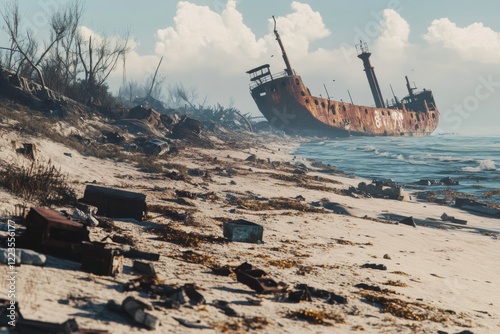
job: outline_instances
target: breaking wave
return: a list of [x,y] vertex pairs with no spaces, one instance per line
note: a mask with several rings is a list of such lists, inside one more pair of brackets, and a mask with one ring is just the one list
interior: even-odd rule
[[422,179],[440,180],[444,177],[451,177],[460,183],[454,190],[482,196],[484,192],[493,190],[500,189],[500,137],[465,137],[451,136],[441,137],[439,141],[432,137],[398,138],[376,137],[361,137],[331,140],[322,138],[317,141],[304,144],[295,152],[298,156],[308,157],[328,163],[345,172],[369,179],[378,178],[391,178],[404,185],[417,182]]
[[465,167],[461,169],[464,172],[472,172],[491,171],[495,171],[497,170],[495,162],[491,160],[479,160],[479,166],[473,167]]

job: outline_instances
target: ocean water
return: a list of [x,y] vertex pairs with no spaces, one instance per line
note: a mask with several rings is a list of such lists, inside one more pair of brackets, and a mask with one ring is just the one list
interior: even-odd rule
[[[450,177],[459,182],[459,186],[450,186],[453,190],[472,194],[485,201],[500,204],[500,195],[487,196],[489,191],[500,191],[500,137],[488,137],[484,136],[470,137],[455,135],[433,135],[425,137],[354,137],[334,139],[313,139],[301,145],[293,154],[317,160],[350,174],[368,179],[381,178],[391,179],[403,186],[416,183],[423,179],[441,180],[446,177]],[[421,187],[426,190],[441,190],[446,187],[433,185]]]

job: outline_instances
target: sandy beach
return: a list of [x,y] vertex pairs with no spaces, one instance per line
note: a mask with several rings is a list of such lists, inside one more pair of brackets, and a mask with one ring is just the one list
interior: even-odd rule
[[[60,323],[74,317],[81,328],[107,330],[111,333],[157,332],[162,333],[494,333],[500,332],[500,311],[499,220],[471,214],[455,208],[417,200],[415,196],[405,201],[347,195],[343,191],[364,181],[338,173],[324,172],[325,167],[293,155],[293,150],[301,143],[299,139],[267,133],[244,133],[225,140],[213,138],[214,147],[208,149],[194,145],[183,145],[177,154],[157,159],[164,169],[164,173],[145,173],[131,162],[85,156],[72,149],[44,138],[24,136],[3,124],[0,146],[0,158],[19,164],[30,163],[25,157],[12,151],[11,140],[36,143],[39,158],[50,161],[64,173],[80,198],[88,183],[137,192],[147,195],[148,214],[145,220],[113,219],[115,228],[111,233],[99,227],[90,228],[90,240],[101,241],[109,234],[127,236],[140,251],[159,253],[160,259],[153,263],[160,282],[175,287],[193,283],[206,302],[198,305],[183,304],[177,310],[156,305],[150,312],[161,322],[153,332],[133,323],[126,315],[110,311],[107,306],[109,299],[120,303],[129,295],[154,305],[159,300],[142,291],[124,291],[124,286],[139,275],[132,269],[132,259],[124,258],[123,272],[114,277],[93,275],[82,271],[79,263],[48,256],[45,267],[26,265],[17,266],[17,299],[23,316],[28,319]],[[268,277],[288,285],[287,292],[260,295],[237,280],[234,273],[228,276],[215,275],[211,268],[227,266],[234,268],[246,262],[265,271]],[[244,219],[263,226],[263,243],[231,242],[223,239],[223,221]],[[336,302],[319,296],[292,303],[289,292],[297,291],[298,284],[307,285],[313,291],[324,290],[341,297]],[[0,188],[0,213],[5,216],[14,213],[16,204],[30,205]],[[174,232],[191,232],[192,243],[176,242]],[[467,225],[444,222],[440,217],[444,213],[467,221]],[[333,203],[347,210],[341,214],[320,205],[314,202]],[[171,171],[185,175],[184,180],[174,180],[166,176]],[[413,217],[417,227],[399,223],[405,217]],[[185,219],[175,220],[164,212],[180,212]],[[186,174],[187,168],[202,171],[203,177]],[[2,279],[2,297],[7,298],[7,281]],[[7,266],[2,266],[3,276],[8,276]],[[203,328],[188,328],[186,324],[196,325]]]

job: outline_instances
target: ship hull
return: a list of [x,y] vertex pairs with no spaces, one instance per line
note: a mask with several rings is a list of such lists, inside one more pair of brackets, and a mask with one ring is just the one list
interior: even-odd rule
[[430,135],[437,127],[439,120],[439,112],[433,105],[429,106],[424,102],[418,110],[412,110],[403,103],[401,108],[379,108],[359,105],[312,96],[298,75],[286,75],[263,83],[255,84],[251,89],[251,94],[259,109],[273,127],[291,133],[303,135],[312,135],[337,137],[354,136],[421,136]]

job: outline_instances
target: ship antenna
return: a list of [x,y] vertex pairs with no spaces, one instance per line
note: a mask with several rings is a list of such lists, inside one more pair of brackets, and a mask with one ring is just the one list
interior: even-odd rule
[[285,70],[288,75],[293,75],[293,72],[290,63],[283,45],[279,34],[276,28],[276,20],[274,16],[274,14],[272,17],[274,21],[274,33],[275,35],[282,52],[282,56],[284,60],[286,67],[286,69]]

